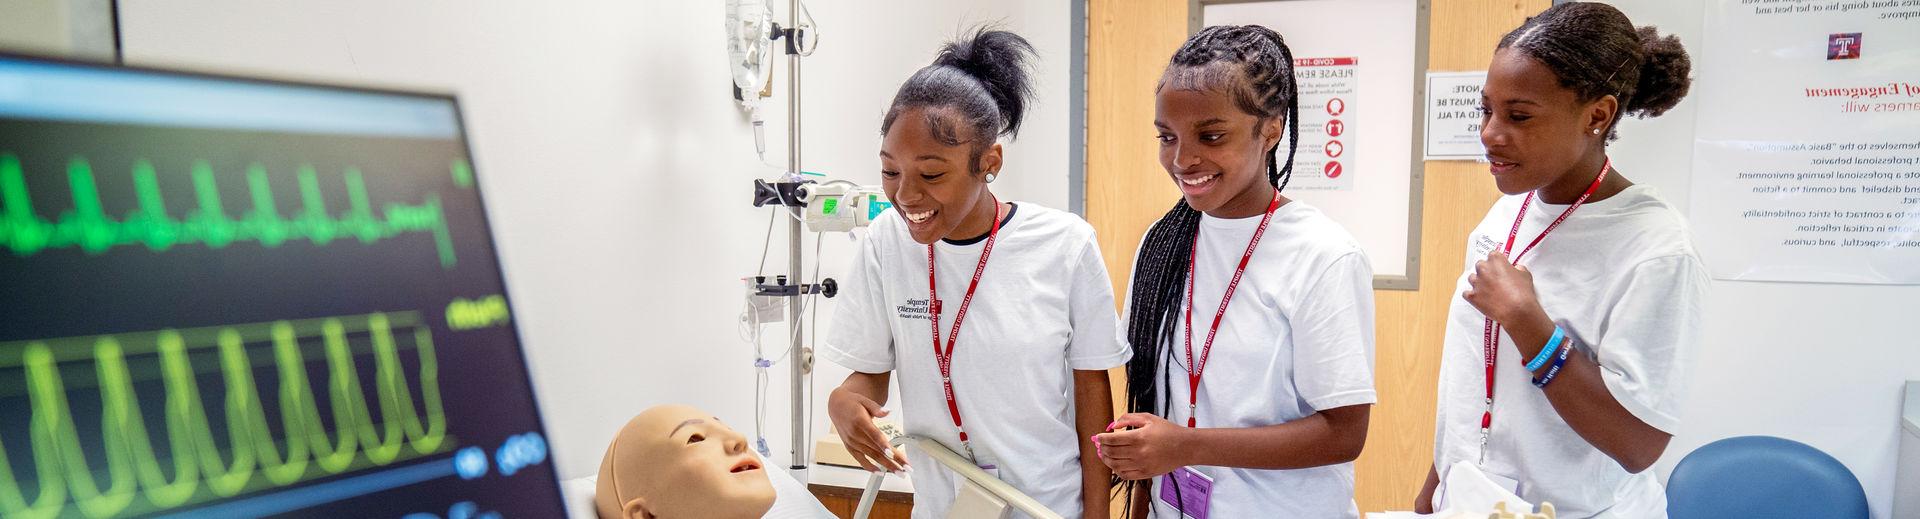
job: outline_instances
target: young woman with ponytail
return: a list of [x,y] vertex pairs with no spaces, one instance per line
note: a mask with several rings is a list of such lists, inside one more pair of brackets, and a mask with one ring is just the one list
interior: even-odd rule
[[1457,468],[1471,466],[1530,502],[1553,502],[1562,518],[1666,518],[1664,491],[1648,468],[1662,456],[1677,426],[1688,351],[1698,339],[1708,278],[1680,212],[1646,187],[1631,184],[1608,156],[1607,146],[1622,115],[1657,116],[1676,105],[1688,90],[1690,62],[1678,39],[1635,25],[1613,6],[1583,2],[1557,5],[1526,21],[1500,40],[1483,91],[1483,139],[1495,184],[1504,195],[1468,237],[1467,267],[1457,283],[1445,335],[1439,385],[1434,465],[1415,503],[1416,511],[1445,510],[1443,481]]
[[901,470],[913,461],[914,517],[946,517],[960,477],[914,450],[901,459],[870,420],[883,415],[892,375],[898,373],[906,433],[934,438],[1064,517],[1108,517],[1109,471],[1083,439],[1102,430],[1112,417],[1112,400],[1106,370],[1123,365],[1130,355],[1120,331],[1110,282],[1090,225],[1072,214],[1027,203],[998,200],[989,185],[1005,172],[998,136],[1015,134],[1032,92],[1025,64],[1033,50],[1026,40],[1008,31],[983,30],[945,46],[933,64],[918,71],[901,86],[881,123],[882,185],[898,216],[876,219],[846,275],[833,326],[819,355],[855,371],[829,397],[829,417],[849,450],[868,470]]
[[[1371,374],[1374,322],[1371,267],[1352,236],[1317,209],[1281,195],[1291,173],[1300,107],[1292,53],[1278,33],[1260,26],[1216,26],[1199,31],[1175,53],[1157,88],[1155,121],[1162,165],[1183,196],[1148,232],[1136,257],[1128,302],[1128,338],[1135,353],[1128,367],[1128,413],[1093,441],[1124,487],[1131,516],[1180,517],[1355,517],[1352,462],[1362,450],[1375,393]],[[1289,143],[1282,163],[1278,146]]]

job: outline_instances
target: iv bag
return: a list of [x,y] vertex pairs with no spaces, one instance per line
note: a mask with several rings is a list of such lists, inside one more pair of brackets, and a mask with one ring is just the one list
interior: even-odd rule
[[735,85],[740,89],[743,102],[753,103],[769,77],[772,49],[771,31],[773,23],[771,10],[763,0],[728,0],[726,21],[731,74]]

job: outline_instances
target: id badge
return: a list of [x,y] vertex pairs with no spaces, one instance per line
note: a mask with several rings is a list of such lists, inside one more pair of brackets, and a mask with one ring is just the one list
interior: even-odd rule
[[1207,519],[1211,492],[1214,482],[1212,478],[1188,467],[1182,467],[1162,477],[1167,478],[1161,486],[1160,497],[1163,504],[1176,511],[1184,511],[1184,516],[1194,519]]
[[983,463],[977,466],[980,469],[996,479],[999,479],[1001,474],[1000,468],[996,465],[991,463]]
[[984,451],[984,449],[975,455],[974,461],[977,467],[998,480],[1002,474],[997,459],[990,453]]

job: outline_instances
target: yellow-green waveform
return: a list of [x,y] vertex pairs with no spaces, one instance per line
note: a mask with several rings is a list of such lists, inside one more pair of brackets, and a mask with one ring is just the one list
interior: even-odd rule
[[[58,517],[70,505],[89,518],[158,511],[417,457],[450,449],[430,331],[415,313],[407,312],[0,344],[0,370],[24,369],[30,410],[29,439],[37,495],[28,500],[0,437],[0,518],[40,519]],[[74,422],[58,364],[93,361],[101,400],[101,460],[89,459]],[[207,347],[216,350],[224,390],[225,449],[215,440],[190,355]],[[278,435],[269,426],[253,376],[256,361],[246,351],[247,342],[270,342],[274,358],[257,362],[276,366],[279,380],[276,396],[282,424]],[[324,345],[332,427],[321,417],[309,379],[300,339],[316,337]],[[165,399],[143,402],[134,389],[127,356],[157,353]],[[371,344],[380,421],[373,420],[348,335],[364,331]],[[422,407],[417,410],[402,367],[396,335],[410,331],[418,357]],[[163,404],[167,445],[153,445],[141,409]]]
[[[47,249],[76,247],[90,254],[99,254],[119,246],[143,244],[157,253],[178,245],[198,243],[217,250],[236,242],[256,242],[269,249],[297,239],[324,246],[336,239],[356,239],[367,244],[407,233],[432,232],[443,268],[452,268],[457,260],[439,197],[430,193],[420,205],[386,203],[377,217],[369,201],[361,172],[357,168],[345,167],[344,180],[349,196],[349,210],[338,217],[328,212],[314,167],[302,165],[296,172],[303,206],[295,216],[283,217],[277,209],[265,166],[256,163],[248,166],[247,175],[253,210],[236,220],[227,215],[210,164],[197,160],[189,167],[199,207],[178,220],[167,213],[152,162],[142,159],[133,164],[131,174],[139,207],[119,220],[107,214],[101,201],[93,169],[85,157],[71,157],[66,168],[74,206],[53,221],[36,216],[25,182],[22,164],[14,154],[0,154],[0,246],[26,257]],[[471,176],[469,165],[456,159],[449,169],[456,178]]]

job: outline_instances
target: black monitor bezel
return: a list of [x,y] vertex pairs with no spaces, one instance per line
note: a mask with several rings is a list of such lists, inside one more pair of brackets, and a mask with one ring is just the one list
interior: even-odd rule
[[[347,92],[380,94],[446,101],[453,104],[457,136],[475,181],[473,188],[479,202],[482,229],[489,238],[488,248],[495,261],[495,275],[510,316],[517,315],[498,250],[498,235],[494,232],[482,183],[480,167],[467,131],[466,117],[458,96],[450,91],[435,91],[385,86],[356,85],[308,79],[289,79],[202,70],[108,63],[55,56],[31,54],[0,49],[0,60],[11,60],[125,73],[140,73],[275,86],[305,87]],[[556,504],[562,517],[567,513],[566,496],[556,457],[553,453],[554,438],[547,430],[538,394],[532,382],[533,373],[527,347],[517,319],[509,319],[507,323],[523,365],[523,387],[531,400],[538,432],[548,445],[548,461],[553,467],[555,495],[561,498]]]

